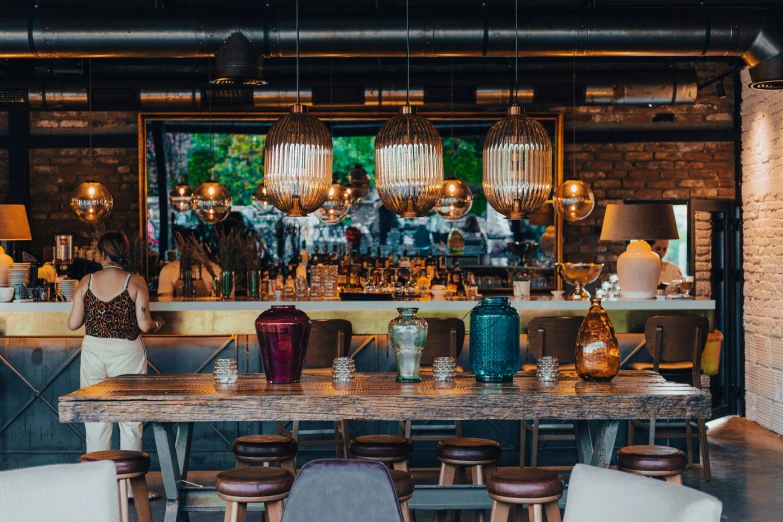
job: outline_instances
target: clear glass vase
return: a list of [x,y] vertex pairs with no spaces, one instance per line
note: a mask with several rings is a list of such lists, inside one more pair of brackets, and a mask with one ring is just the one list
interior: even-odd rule
[[420,371],[421,358],[428,331],[428,327],[426,321],[417,315],[418,308],[398,308],[397,310],[400,315],[391,321],[388,326],[389,337],[397,364],[397,382],[421,382]]
[[221,276],[221,293],[222,299],[227,300],[234,299],[235,295],[235,275],[233,271],[222,271]]

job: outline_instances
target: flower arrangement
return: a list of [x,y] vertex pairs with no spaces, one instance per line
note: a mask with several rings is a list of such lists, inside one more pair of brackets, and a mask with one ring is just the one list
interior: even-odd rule
[[244,261],[246,244],[244,239],[241,236],[238,230],[233,230],[228,232],[218,229],[216,236],[215,261],[223,272],[238,272],[243,265]]

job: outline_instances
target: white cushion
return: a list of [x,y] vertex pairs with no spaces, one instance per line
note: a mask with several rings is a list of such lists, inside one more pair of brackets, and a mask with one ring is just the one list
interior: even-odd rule
[[579,464],[573,468],[567,492],[567,501],[564,522],[719,522],[723,504],[711,495],[680,485],[675,485],[660,480]]
[[90,463],[58,465],[19,469],[0,472],[0,519],[4,522],[119,522],[119,503],[116,473],[114,463],[107,461]]

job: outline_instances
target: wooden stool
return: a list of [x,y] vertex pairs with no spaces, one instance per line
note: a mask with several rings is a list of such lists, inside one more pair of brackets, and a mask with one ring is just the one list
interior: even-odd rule
[[289,471],[281,468],[261,467],[246,467],[221,472],[216,476],[215,485],[219,498],[226,500],[225,522],[244,522],[248,503],[265,503],[266,522],[280,522],[283,511],[283,501],[288,495],[294,481],[294,475]]
[[563,481],[557,473],[552,471],[536,469],[522,469],[510,468],[497,471],[487,478],[487,488],[489,495],[493,502],[490,522],[506,522],[513,506],[515,513],[514,520],[522,520],[522,513],[523,505],[528,505],[528,517],[531,522],[543,522],[545,513],[547,522],[560,522],[561,518],[558,501],[562,496],[564,489]]
[[410,522],[410,512],[408,506],[408,500],[412,497],[415,485],[412,476],[409,472],[401,470],[389,470],[393,481],[403,517],[404,522]]
[[348,448],[349,453],[353,456],[357,458],[382,462],[391,467],[395,470],[408,471],[408,462],[413,450],[411,441],[403,437],[388,435],[367,435],[355,438],[350,441]]
[[253,463],[262,463],[265,467],[276,463],[277,467],[287,470],[294,474],[296,473],[296,457],[298,449],[298,443],[291,437],[280,435],[251,435],[237,438],[232,445],[232,451],[237,462],[237,468],[249,467]]
[[665,446],[651,445],[638,445],[621,448],[617,453],[617,469],[626,472],[651,477],[661,478],[668,482],[682,485],[682,473],[686,466],[687,460],[686,454],[677,449]]
[[120,522],[129,522],[128,482],[132,491],[138,522],[152,522],[152,519],[145,476],[150,466],[150,458],[148,454],[142,452],[118,450],[108,450],[84,454],[78,459],[78,463],[109,460],[114,463],[117,475],[120,507]]
[[[471,483],[478,485],[485,484],[486,477],[496,471],[496,461],[500,458],[502,451],[500,444],[493,440],[478,438],[452,438],[439,441],[437,448],[437,458],[442,462],[438,485],[454,485],[457,481],[457,476],[460,469],[470,470]],[[446,511],[437,511],[435,517],[435,521],[440,522],[444,519]],[[484,518],[484,511],[479,511],[479,520],[483,522]]]

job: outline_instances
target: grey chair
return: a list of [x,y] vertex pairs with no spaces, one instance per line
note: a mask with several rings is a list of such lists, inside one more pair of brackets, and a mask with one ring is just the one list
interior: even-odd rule
[[388,469],[380,462],[355,459],[330,459],[312,461],[301,468],[292,488],[283,515],[282,522],[307,522],[322,521],[359,522],[404,522],[394,483]]
[[721,520],[722,504],[717,498],[691,488],[613,470],[579,464],[574,467],[570,476],[564,522],[626,522],[630,520],[634,522],[717,522]]

